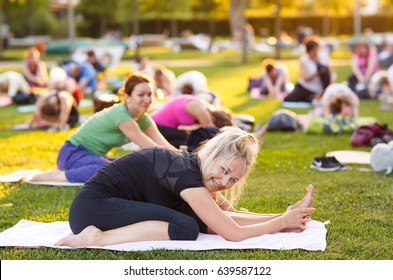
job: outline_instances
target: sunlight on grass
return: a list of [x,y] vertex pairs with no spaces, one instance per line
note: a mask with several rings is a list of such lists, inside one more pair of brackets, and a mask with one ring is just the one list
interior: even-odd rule
[[13,191],[14,191],[15,187],[10,183],[0,183],[0,199],[3,199]]
[[37,216],[29,216],[28,219],[33,220],[39,222],[44,222],[63,221],[68,221],[68,215],[69,209],[61,208],[63,209],[59,209],[57,213],[47,213],[43,215]]

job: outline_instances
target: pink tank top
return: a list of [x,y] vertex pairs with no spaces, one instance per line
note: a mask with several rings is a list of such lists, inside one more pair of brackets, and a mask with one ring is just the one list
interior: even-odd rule
[[186,106],[187,102],[196,100],[200,100],[196,96],[183,94],[175,97],[171,99],[165,104],[160,108],[150,114],[150,115],[157,125],[169,127],[176,128],[180,125],[191,125],[196,123],[195,118],[188,113]]
[[[367,70],[368,61],[375,58],[377,55],[377,54],[372,48],[366,56],[362,56],[357,54],[355,54],[355,58],[358,62],[359,68],[362,74],[365,74]],[[372,71],[372,73],[374,73],[378,71],[379,69],[378,65],[376,65]]]

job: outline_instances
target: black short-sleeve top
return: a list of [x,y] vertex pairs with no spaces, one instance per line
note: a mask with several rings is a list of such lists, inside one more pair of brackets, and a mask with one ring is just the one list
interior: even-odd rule
[[180,196],[180,192],[188,188],[203,187],[202,177],[198,155],[184,151],[175,151],[159,147],[141,149],[117,159],[97,172],[86,184],[86,186],[93,187],[111,196],[130,200],[134,200],[153,203],[175,209],[181,209],[187,204]]

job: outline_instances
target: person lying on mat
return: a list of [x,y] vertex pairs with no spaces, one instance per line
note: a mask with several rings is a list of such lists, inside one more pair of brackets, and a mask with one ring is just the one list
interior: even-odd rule
[[[291,206],[282,214],[259,214],[236,211],[231,202],[238,197],[243,185],[254,165],[261,144],[255,136],[235,127],[225,127],[217,135],[206,142],[194,153],[172,150],[161,147],[144,148],[119,158],[96,173],[79,192],[70,207],[69,218],[70,228],[74,234],[59,240],[55,245],[72,247],[89,246],[102,246],[139,241],[162,240],[196,240],[199,232],[217,234],[230,241],[241,241],[245,239],[275,232],[300,232],[305,230],[313,212],[313,186],[309,184],[307,193],[303,199]],[[230,200],[225,198],[221,191],[231,192]]]
[[154,120],[163,136],[173,145],[177,147],[185,143],[189,131],[195,130],[201,127],[215,127],[220,128],[224,126],[229,126],[234,125],[232,118],[232,114],[229,109],[222,107],[216,107],[211,105],[205,100],[193,95],[183,94],[171,98],[164,105],[153,112],[151,114],[152,119]]
[[147,113],[148,109],[152,102],[154,87],[154,83],[152,79],[142,74],[131,74],[127,79],[123,89],[125,102],[114,105],[95,114],[73,133],[62,146],[58,154],[57,161],[57,168],[37,175],[30,179],[33,181],[49,181],[83,183],[95,174],[95,172],[112,161],[106,155],[110,149],[132,142],[141,147],[160,146],[175,149],[162,135],[158,130],[156,125]]
[[26,93],[26,94],[30,92],[30,88],[28,83],[27,82],[21,74],[15,71],[7,71],[0,74],[0,96],[3,94],[7,95],[10,97],[14,97],[18,92],[22,93]]
[[35,111],[32,119],[29,124],[29,128],[41,128],[48,127],[52,131],[61,130],[63,131],[73,127],[78,123],[79,119],[79,115],[76,101],[70,93],[66,91],[60,91],[52,90],[44,95],[40,95],[35,104]]
[[347,117],[351,118],[359,116],[359,98],[346,84],[342,83],[333,83],[327,87],[322,97],[316,105],[316,107],[314,110],[314,115],[320,115],[318,116],[328,117],[334,115],[338,115],[342,117]]

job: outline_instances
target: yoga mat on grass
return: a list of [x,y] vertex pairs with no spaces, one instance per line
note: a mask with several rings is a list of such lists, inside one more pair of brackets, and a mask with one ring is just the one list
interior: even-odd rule
[[12,98],[8,96],[0,96],[0,108],[3,107],[4,107],[13,103]]
[[[326,247],[326,235],[327,231],[323,223],[311,219],[307,224],[307,229],[300,233],[284,233],[266,234],[259,237],[252,238],[239,242],[230,242],[217,235],[207,234],[200,233],[196,241],[154,241],[134,242],[101,247],[93,246],[83,248],[102,249],[120,251],[146,251],[162,249],[171,250],[191,250],[195,251],[225,249],[260,249],[281,250],[302,249],[312,251],[324,251]],[[45,247],[67,249],[71,249],[70,247],[54,245],[57,241],[66,236],[72,234],[67,221],[46,223],[24,220],[20,220],[16,225],[0,233],[0,247],[36,248]]]
[[[17,124],[13,126],[13,130],[32,130],[30,131],[37,130],[42,130],[44,131],[49,129],[51,127],[49,126],[45,126],[34,128],[30,128],[29,122],[25,122],[27,123],[23,123]],[[79,115],[79,122],[80,126],[82,124],[89,119],[90,116],[88,115]]]
[[370,152],[360,151],[344,150],[340,150],[338,151],[334,151],[326,153],[326,156],[331,157],[329,156],[334,156],[338,161],[344,164],[365,164],[369,165],[370,163],[370,156],[371,156]]
[[[29,178],[35,175],[43,172],[43,171],[36,169],[23,169],[4,175],[0,175],[0,183],[3,182],[3,183],[8,182],[18,182],[25,178]],[[41,185],[62,186],[81,186],[84,184],[82,183],[58,182],[44,181],[43,181],[38,181],[34,182],[23,182],[29,184]]]
[[312,103],[306,102],[293,102],[285,101],[282,103],[282,107],[285,108],[309,108],[313,107]]

